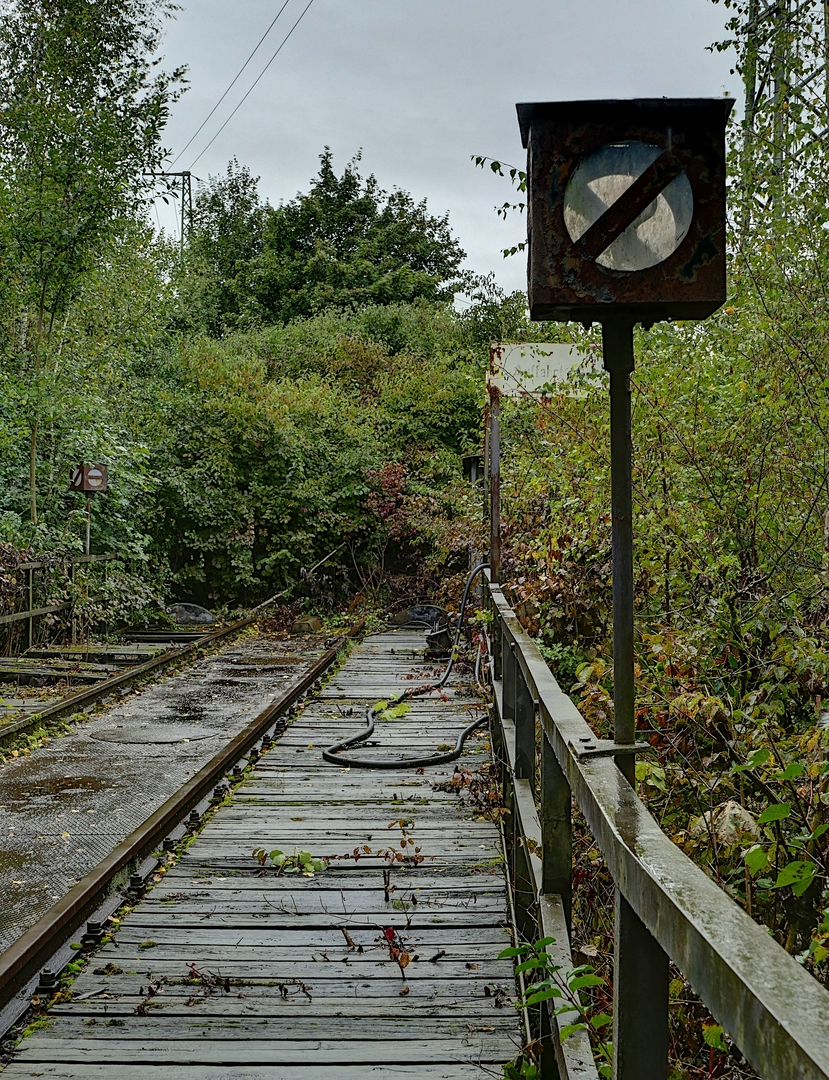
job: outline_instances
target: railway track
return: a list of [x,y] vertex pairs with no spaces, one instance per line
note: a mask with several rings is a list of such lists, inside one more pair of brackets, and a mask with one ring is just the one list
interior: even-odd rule
[[[360,727],[365,711],[397,689],[432,682],[435,666],[424,658],[423,634],[397,628],[367,637],[234,790],[144,896],[140,881],[111,936],[87,961],[66,995],[46,980],[41,993],[51,1003],[43,1025],[34,1025],[9,1058],[8,1078],[46,1076],[69,1080],[177,1075],[192,1080],[244,1077],[259,1080],[321,1080],[323,1076],[466,1080],[493,1074],[521,1047],[524,1035],[516,1009],[512,961],[499,956],[513,938],[499,824],[483,813],[482,793],[465,798],[451,762],[425,768],[416,761],[457,737],[477,714],[479,730],[463,749],[457,776],[486,778],[491,761],[486,708],[464,676],[413,701],[410,711],[382,720],[365,754],[416,756],[407,767],[381,772],[326,761],[319,750]],[[255,856],[259,845],[320,859],[316,874],[278,872]],[[170,817],[162,813],[151,831],[156,843],[170,831]],[[233,755],[226,751],[219,775],[225,775]],[[235,751],[257,738],[250,730]]]
[[[161,802],[154,788],[154,808],[140,816],[139,823],[116,843],[105,844],[106,854],[71,887],[19,935],[0,956],[0,1035],[24,1013],[44,969],[54,974],[74,957],[70,942],[87,921],[87,938],[98,933],[96,929],[159,865],[152,852],[195,828],[211,802],[220,799],[224,784],[237,784],[247,763],[254,762],[290,708],[316,684],[335,663],[347,638],[360,633],[362,622],[321,652],[318,645],[310,661],[287,664],[264,652],[273,651],[272,643],[258,655],[253,645],[222,652],[222,666],[203,664],[167,682],[108,711],[77,734],[88,746],[114,747],[123,759],[148,751],[150,764],[184,754],[167,767],[174,790]],[[114,677],[110,685],[121,686],[194,653],[198,647],[227,638],[255,622],[254,616],[165,652]],[[77,803],[84,746],[74,756],[63,745],[54,753],[71,787],[64,787],[71,797],[70,813],[81,813]],[[208,711],[225,695],[238,701],[232,738],[211,729],[218,725]],[[27,850],[12,826],[0,840],[0,859],[14,884],[15,861]],[[178,689],[177,713],[159,718],[159,702],[164,695],[176,697],[175,679],[184,679]],[[37,793],[20,790],[19,795],[33,797],[20,803],[20,822],[27,822],[36,810]],[[164,729],[181,727],[181,708],[200,712],[192,733]],[[14,775],[5,774],[2,796],[7,826],[9,793],[14,794]],[[271,684],[265,707],[252,708],[262,680]],[[76,857],[81,862],[90,855],[90,826]],[[31,843],[44,847],[43,825],[34,824]],[[194,701],[186,679],[197,686],[210,708]],[[52,833],[74,843],[70,831],[57,832],[58,825]],[[135,715],[135,706],[147,697],[145,712]],[[136,766],[135,787],[143,785]],[[3,898],[3,909],[10,910],[9,897]],[[86,693],[102,691],[99,684]]]
[[[198,654],[201,650],[232,639],[235,635],[255,623],[258,616],[252,615],[212,631],[176,630],[134,634],[122,642],[112,645],[93,645],[77,650],[78,656],[73,660],[69,649],[32,649],[22,657],[0,660],[0,681],[18,680],[40,681],[62,678],[67,685],[64,690],[44,702],[37,698],[15,698],[7,694],[0,702],[0,748],[11,745],[30,732],[45,727],[59,719],[89,710],[98,702],[116,697],[135,682],[157,675],[178,662]],[[89,657],[111,660],[110,664],[89,661]],[[80,682],[86,683],[78,690],[70,684]]]

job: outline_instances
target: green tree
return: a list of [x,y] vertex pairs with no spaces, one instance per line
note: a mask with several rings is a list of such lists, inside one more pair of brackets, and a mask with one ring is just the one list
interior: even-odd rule
[[247,307],[244,274],[246,267],[261,254],[265,220],[270,207],[259,198],[257,178],[234,158],[229,162],[224,176],[212,177],[198,187],[194,203],[187,263],[181,283],[181,311],[187,311],[187,319],[216,336],[239,321]]
[[448,215],[436,217],[429,214],[425,200],[418,203],[406,191],[383,192],[374,176],[361,177],[358,154],[338,177],[333,168],[331,151],[327,148],[321,156],[321,168],[309,191],[269,213],[262,254],[251,267],[250,287],[264,314],[272,321],[284,322],[298,316],[307,316],[327,307],[345,307],[447,297],[457,291],[459,267],[465,255],[449,228]]
[[2,344],[8,360],[22,371],[26,385],[29,471],[29,504],[32,523],[37,524],[38,435],[47,401],[55,395],[55,332],[108,233],[154,182],[150,175],[162,162],[161,133],[183,79],[183,69],[164,73],[155,66],[163,19],[175,9],[169,0],[7,0],[0,8],[0,255],[5,287],[5,331]]
[[256,178],[234,160],[223,178],[210,178],[195,200],[193,240],[182,286],[181,324],[217,335],[242,325],[285,323],[297,317],[309,317],[329,308],[342,309],[425,300],[439,301],[451,298],[467,280],[459,269],[465,255],[450,228],[447,216],[431,216],[425,200],[418,202],[406,191],[383,192],[374,176],[360,175],[358,154],[337,177],[330,150],[326,149],[309,192],[275,208],[259,199]]

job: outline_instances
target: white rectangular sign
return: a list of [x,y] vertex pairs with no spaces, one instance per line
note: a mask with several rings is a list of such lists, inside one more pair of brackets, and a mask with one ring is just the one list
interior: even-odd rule
[[575,368],[580,367],[587,371],[601,371],[601,361],[595,354],[571,345],[555,343],[492,343],[488,384],[498,386],[503,395],[540,394],[545,386],[565,383],[569,375]]

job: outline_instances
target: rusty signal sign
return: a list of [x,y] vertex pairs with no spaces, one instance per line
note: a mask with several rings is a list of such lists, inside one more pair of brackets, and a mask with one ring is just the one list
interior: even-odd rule
[[70,471],[70,490],[82,492],[88,494],[107,491],[108,485],[108,466],[103,464],[86,466],[82,465],[73,467]]
[[725,125],[734,102],[729,99],[641,99],[626,101],[592,101],[521,104],[517,106],[523,144],[528,149],[528,288],[531,317],[536,320],[599,322],[619,316],[648,324],[663,319],[701,319],[715,311],[725,301],[726,243],[725,216]]

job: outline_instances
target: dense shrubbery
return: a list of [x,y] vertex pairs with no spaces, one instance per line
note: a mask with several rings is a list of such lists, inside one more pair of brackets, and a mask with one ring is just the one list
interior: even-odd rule
[[[81,550],[83,500],[67,491],[68,466],[80,460],[109,462],[112,490],[93,507],[93,544],[131,559],[111,578],[109,601],[120,619],[172,596],[229,605],[265,598],[333,549],[323,592],[336,603],[395,582],[402,593],[433,589],[464,569],[469,547],[482,548],[480,502],[461,480],[459,454],[479,444],[488,342],[558,337],[594,347],[594,332],[528,325],[521,296],[505,298],[485,282],[464,315],[451,306],[461,254],[444,221],[400,193],[388,197],[351,167],[338,179],[327,154],[310,193],[276,209],[262,206],[252,177],[236,165],[199,195],[192,245],[184,258],[120,205],[32,347],[32,295],[7,281],[0,330],[0,541],[31,553]],[[829,512],[829,350],[829,223],[825,160],[819,146],[781,190],[756,184],[741,163],[735,188],[729,305],[706,323],[638,331],[634,394],[638,727],[657,753],[638,764],[640,786],[665,829],[819,978],[829,982],[829,764],[827,758]],[[600,735],[612,725],[608,412],[603,377],[585,376],[581,394],[504,405],[504,582],[521,617]],[[589,896],[575,927],[582,946],[604,945],[601,862],[594,850],[578,875]],[[33,445],[39,514],[33,522],[28,475]]]

